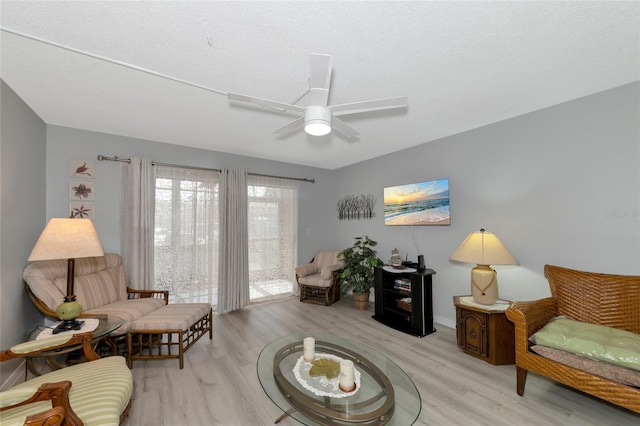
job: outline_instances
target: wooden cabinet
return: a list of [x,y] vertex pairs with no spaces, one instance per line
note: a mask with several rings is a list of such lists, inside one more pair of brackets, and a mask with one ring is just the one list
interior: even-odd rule
[[374,285],[375,299],[375,314],[373,318],[382,323],[403,332],[422,337],[436,331],[433,325],[432,278],[435,271],[427,269],[421,271],[407,272],[392,269],[388,266],[376,268]]
[[[490,306],[484,307],[463,303],[462,296],[454,296],[454,304],[456,308],[456,320],[457,342],[465,353],[484,360],[494,365],[515,364],[515,349],[514,326],[506,317],[504,309],[497,309]],[[508,301],[499,301],[508,306]]]

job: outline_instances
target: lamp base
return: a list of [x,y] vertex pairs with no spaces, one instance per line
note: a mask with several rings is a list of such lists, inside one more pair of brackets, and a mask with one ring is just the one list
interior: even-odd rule
[[57,307],[56,314],[63,322],[54,329],[52,333],[57,334],[65,331],[74,330],[79,330],[82,326],[84,322],[82,321],[77,321],[76,318],[82,313],[82,305],[74,298],[76,297],[72,295],[65,297],[64,302]]
[[487,265],[477,265],[471,272],[471,292],[474,299],[478,304],[491,305],[495,304],[498,299],[498,295],[497,272]]
[[56,334],[67,331],[75,330],[79,330],[83,327],[84,321],[79,321],[75,319],[70,319],[72,320],[63,320],[62,323],[57,326],[53,329],[52,334]]

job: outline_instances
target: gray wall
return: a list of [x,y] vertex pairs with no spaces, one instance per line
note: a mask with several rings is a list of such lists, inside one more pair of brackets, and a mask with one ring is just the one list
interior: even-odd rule
[[[455,314],[451,296],[470,294],[470,270],[474,265],[459,264],[449,261],[448,257],[470,232],[483,228],[496,234],[520,262],[520,266],[497,267],[501,297],[510,300],[528,300],[549,296],[548,284],[543,275],[543,265],[548,263],[590,271],[640,275],[640,145],[639,116],[640,83],[634,83],[507,120],[338,170],[339,189],[336,200],[348,194],[373,193],[377,198],[377,216],[372,220],[336,222],[334,227],[340,247],[350,246],[353,237],[366,234],[378,242],[378,255],[388,260],[394,247],[414,261],[419,253],[424,254],[427,265],[435,270],[433,294],[435,321],[455,327]],[[383,225],[383,187],[416,182],[437,178],[450,178],[452,226],[393,227]]]
[[105,251],[119,253],[119,197],[120,163],[109,161],[99,161],[95,158],[100,154],[111,157],[116,156],[123,158],[136,157],[146,157],[158,162],[212,168],[241,168],[249,172],[291,177],[315,179],[315,183],[302,183],[299,206],[299,259],[306,261],[310,259],[318,248],[329,247],[334,244],[332,233],[326,231],[332,223],[330,214],[334,209],[335,177],[327,170],[289,164],[169,144],[56,126],[47,126],[47,194],[46,211],[47,217],[64,217],[69,215],[69,183],[85,180],[69,177],[69,161],[73,159],[94,160],[95,168],[95,179],[85,181],[95,183],[95,225]]
[[[26,332],[42,322],[42,318],[29,301],[25,293],[22,277],[22,272],[27,263],[27,259],[46,221],[45,210],[45,163],[46,125],[4,82],[0,80],[0,103],[1,107],[0,122],[0,328],[0,348],[5,349],[23,340]],[[0,383],[4,383],[15,367],[18,361],[1,363],[0,368]]]

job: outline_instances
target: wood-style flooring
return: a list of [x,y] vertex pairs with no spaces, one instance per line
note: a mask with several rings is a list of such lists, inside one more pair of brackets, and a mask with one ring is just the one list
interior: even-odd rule
[[[517,396],[515,388],[515,366],[494,366],[465,354],[457,347],[455,330],[436,324],[437,332],[421,339],[396,331],[371,319],[372,311],[357,311],[353,306],[353,299],[346,297],[329,307],[302,303],[294,297],[281,301],[264,303],[223,315],[214,315],[214,340],[204,337],[185,353],[185,367],[180,371],[177,360],[134,361],[133,372],[135,386],[133,404],[124,426],[154,425],[181,426],[217,425],[232,426],[272,425],[281,412],[262,390],[256,374],[256,362],[261,349],[270,342],[284,335],[300,332],[328,331],[375,348],[394,361],[412,378],[422,398],[422,410],[416,425],[443,425],[640,425],[640,415],[568,388],[533,373],[529,374],[524,396]],[[288,417],[279,425],[290,426],[300,424]]]

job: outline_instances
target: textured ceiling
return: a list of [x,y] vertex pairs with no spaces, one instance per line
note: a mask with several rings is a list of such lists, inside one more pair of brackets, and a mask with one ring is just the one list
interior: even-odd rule
[[[1,1],[1,77],[46,123],[324,168],[334,169],[635,81],[640,80],[640,2],[313,2],[202,2],[73,2],[69,1],[27,2]],[[358,139],[348,140],[335,132],[319,138],[298,132],[284,138],[272,132],[298,116],[229,102],[223,93],[234,92],[290,103],[308,87],[309,53],[324,53],[333,55],[333,76],[329,103],[334,104],[408,95],[408,109],[371,112],[342,118],[361,133]],[[208,91],[58,47],[64,46],[213,89]],[[103,154],[118,155],[107,148]],[[41,38],[46,44],[23,35]]]

